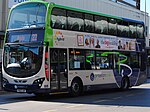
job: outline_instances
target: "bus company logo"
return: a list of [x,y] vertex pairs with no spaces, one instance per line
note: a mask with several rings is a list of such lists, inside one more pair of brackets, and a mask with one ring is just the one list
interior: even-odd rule
[[60,41],[64,41],[64,37],[62,33],[63,32],[57,31],[56,32],[54,36],[54,39]]
[[94,81],[94,73],[91,73],[90,78],[91,81]]
[[90,78],[91,82],[92,81],[99,79],[104,79],[106,77],[110,77],[110,74],[97,73],[93,74],[95,73],[91,73]]

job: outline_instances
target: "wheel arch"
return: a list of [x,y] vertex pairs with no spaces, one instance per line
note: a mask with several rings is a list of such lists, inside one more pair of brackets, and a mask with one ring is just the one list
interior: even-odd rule
[[76,78],[75,76],[71,82],[71,85],[73,81],[76,80],[78,80],[81,84],[83,88],[83,83],[82,79],[78,76],[76,76]]

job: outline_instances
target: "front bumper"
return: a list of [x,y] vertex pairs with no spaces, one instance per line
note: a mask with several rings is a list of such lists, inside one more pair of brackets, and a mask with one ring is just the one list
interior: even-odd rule
[[12,92],[23,93],[34,93],[39,91],[40,89],[41,88],[37,85],[20,85],[16,84],[18,85],[14,84],[7,83],[3,85],[3,89],[6,91]]

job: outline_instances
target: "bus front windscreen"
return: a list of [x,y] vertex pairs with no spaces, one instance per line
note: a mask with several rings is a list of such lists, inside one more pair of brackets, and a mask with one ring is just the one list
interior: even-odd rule
[[45,25],[46,10],[46,6],[44,4],[40,3],[27,3],[29,4],[25,4],[15,7],[12,11],[10,15],[10,17],[8,25],[8,29],[24,28],[31,28],[44,27]]
[[9,46],[9,44],[4,47],[4,69],[6,72],[7,73],[12,76],[16,77],[21,78],[29,77],[34,75],[40,70],[42,63],[42,57],[43,49],[42,45],[36,44],[35,45],[31,44],[33,45],[13,44],[14,45],[10,44]]

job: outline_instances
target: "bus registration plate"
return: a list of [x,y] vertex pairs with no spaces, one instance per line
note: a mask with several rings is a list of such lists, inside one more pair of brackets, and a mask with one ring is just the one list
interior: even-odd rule
[[26,93],[26,90],[24,89],[17,89],[17,92],[20,93]]

